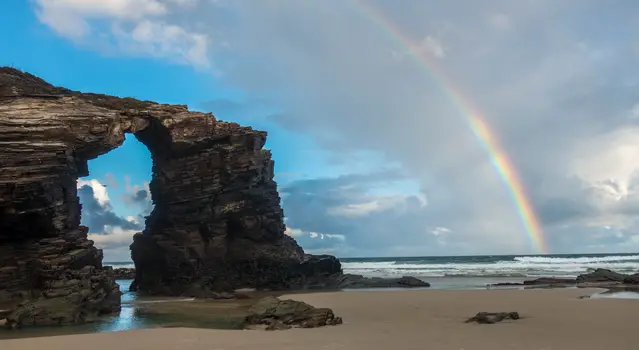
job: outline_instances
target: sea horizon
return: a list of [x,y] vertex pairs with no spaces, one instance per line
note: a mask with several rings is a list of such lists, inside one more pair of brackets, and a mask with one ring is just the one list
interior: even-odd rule
[[[448,278],[455,277],[500,279],[504,278],[519,279],[523,278],[556,277],[574,278],[581,274],[590,272],[598,268],[609,269],[616,272],[629,274],[636,273],[639,269],[639,253],[594,253],[592,254],[537,254],[438,256],[386,257],[378,257],[338,258],[341,262],[344,273],[358,274],[370,277],[392,277],[411,276],[421,278]],[[103,264],[115,268],[134,267],[133,261],[111,261]]]

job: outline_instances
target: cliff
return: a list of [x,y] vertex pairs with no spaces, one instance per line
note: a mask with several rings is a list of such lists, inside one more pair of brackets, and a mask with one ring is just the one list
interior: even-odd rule
[[239,288],[272,289],[323,289],[389,287],[425,287],[429,284],[414,278],[374,279],[342,274],[340,260],[328,255],[307,255],[291,236],[284,235],[283,214],[273,172],[271,153],[263,148],[266,141],[266,132],[218,120],[210,113],[191,112],[184,105],[167,105],[146,101],[73,91],[53,86],[38,77],[10,68],[0,67],[0,319],[5,318],[8,326],[53,325],[85,322],[120,310],[120,291],[111,268],[102,266],[102,253],[87,237],[88,228],[80,225],[81,208],[76,187],[77,178],[88,175],[87,162],[122,145],[126,133],[131,133],[150,150],[153,164],[150,188],[155,210],[146,218],[145,231],[136,234],[130,247],[136,270],[132,289],[147,294],[210,297]]
[[[111,270],[102,266],[102,253],[87,237],[87,228],[80,225],[81,206],[76,191],[76,178],[88,175],[87,161],[106,153],[122,144],[125,133],[132,133],[150,150],[153,162],[151,192],[155,208],[146,221],[146,229],[134,237],[131,249],[136,268],[136,288],[142,292],[167,295],[204,294],[212,290],[242,287],[273,288],[286,287],[286,281],[304,258],[304,252],[293,239],[284,234],[283,214],[273,175],[273,163],[270,152],[263,149],[266,139],[266,132],[218,120],[211,114],[192,112],[182,105],[167,105],[133,99],[82,93],[56,87],[32,75],[10,68],[0,68],[0,310],[21,305],[8,320],[21,325],[82,322],[102,313],[118,312],[120,305],[120,294]],[[50,315],[64,308],[64,316],[56,318]]]

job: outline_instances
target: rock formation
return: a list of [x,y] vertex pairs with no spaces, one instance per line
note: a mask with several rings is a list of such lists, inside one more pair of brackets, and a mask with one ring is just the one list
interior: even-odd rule
[[[135,236],[131,249],[136,268],[135,284],[138,290],[154,294],[181,294],[190,289],[212,289],[276,285],[285,279],[292,268],[302,262],[304,253],[294,240],[285,234],[270,152],[263,149],[267,133],[236,124],[218,121],[212,114],[189,112],[186,106],[162,104],[95,94],[85,94],[55,87],[32,75],[10,68],[0,68],[0,243],[0,303],[15,305],[19,302],[40,303],[36,306],[24,304],[21,308],[42,308],[42,315],[65,304],[68,312],[60,323],[79,322],[90,315],[119,310],[119,292],[111,269],[102,268],[102,254],[87,238],[87,228],[80,225],[80,206],[76,188],[76,178],[88,175],[87,161],[106,153],[122,144],[125,133],[132,133],[150,149],[153,161],[153,173],[150,187],[155,208],[146,221],[146,231]],[[15,322],[44,324],[53,322],[29,316],[27,321]],[[15,315],[25,315],[22,311],[16,310]]]
[[500,322],[507,319],[516,320],[520,319],[518,312],[499,312],[495,313],[483,312],[479,312],[474,316],[470,318],[465,321],[466,323],[470,323],[474,322],[482,324],[492,324]]
[[592,272],[584,274],[578,276],[575,281],[578,283],[586,283],[609,282],[615,282],[622,283],[627,276],[623,274],[619,273],[606,269],[598,268]]
[[[87,228],[80,225],[80,207],[75,180],[88,174],[87,162],[120,146],[129,132],[150,149],[153,164],[150,188],[155,210],[146,218],[146,229],[134,236],[130,251],[136,268],[132,289],[148,294],[204,296],[238,288],[276,289],[341,288],[345,283],[361,287],[369,280],[356,276],[343,276],[340,262],[335,257],[306,255],[294,239],[284,234],[283,213],[273,176],[274,166],[270,152],[264,149],[266,132],[218,120],[210,113],[191,112],[184,105],[167,105],[146,101],[73,91],[53,86],[39,78],[12,68],[0,68],[0,309],[12,309],[6,323],[16,326],[83,322],[100,314],[119,311],[119,293],[112,269],[102,267],[102,253],[87,237]],[[399,279],[395,286],[414,286],[416,282]],[[371,279],[373,286],[389,285]]]
[[133,268],[114,268],[113,273],[114,271],[114,276],[116,280],[131,280],[135,278],[135,269]]
[[636,273],[625,277],[623,283],[629,285],[639,285],[639,273]]
[[261,299],[248,310],[248,314],[245,319],[246,327],[257,326],[262,326],[267,330],[276,330],[289,329],[294,327],[301,328],[313,328],[325,326],[342,324],[342,317],[336,317],[331,309],[327,308],[316,308],[303,302],[291,300],[281,300],[273,296],[269,296]]
[[617,291],[622,290],[635,291],[639,291],[639,273],[631,275],[627,275],[615,272],[608,269],[597,268],[593,271],[585,274],[582,274],[573,279],[564,278],[543,277],[531,280],[526,280],[522,282],[516,282],[498,283],[490,285],[496,287],[517,286],[521,286],[525,288],[562,288],[569,287],[592,288],[605,288],[611,291]]

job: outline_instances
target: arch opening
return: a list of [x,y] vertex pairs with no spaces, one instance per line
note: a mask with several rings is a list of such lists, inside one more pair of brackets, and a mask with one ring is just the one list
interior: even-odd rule
[[123,267],[133,267],[129,246],[133,241],[133,234],[144,231],[146,218],[150,215],[154,207],[150,186],[152,174],[152,162],[151,153],[147,146],[138,140],[133,134],[127,133],[122,145],[108,152],[88,161],[88,175],[78,178],[77,187],[81,208],[80,224],[88,228],[88,238],[94,242],[96,247],[103,250],[103,264],[114,268]]

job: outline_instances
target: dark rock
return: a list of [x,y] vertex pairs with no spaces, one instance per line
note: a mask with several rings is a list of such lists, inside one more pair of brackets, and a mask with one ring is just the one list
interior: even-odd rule
[[503,282],[499,283],[490,284],[487,286],[493,287],[512,286],[524,286],[524,283],[518,282]]
[[26,326],[48,326],[90,322],[102,315],[119,311],[121,294],[110,269],[98,271],[92,266],[86,266],[79,270],[69,270],[59,279],[49,281],[39,297],[26,300],[17,305],[6,317],[6,326],[12,328],[18,328]]
[[531,280],[526,280],[523,282],[508,282],[492,284],[488,285],[491,287],[517,286],[528,288],[561,288],[565,287],[574,286],[576,282],[574,279],[544,277]]
[[361,275],[345,274],[340,272],[331,274],[319,273],[310,273],[302,278],[296,278],[292,279],[289,285],[289,289],[306,290],[329,290],[352,289],[375,288],[406,288],[429,287],[430,284],[417,278],[409,276],[405,276],[398,278],[365,277]]
[[576,280],[577,283],[583,283],[606,282],[618,282],[623,283],[628,276],[628,275],[623,274],[612,271],[611,270],[598,268],[594,271],[590,273],[579,275]]
[[87,228],[79,225],[81,208],[76,187],[77,178],[89,175],[87,162],[120,146],[129,132],[150,149],[153,165],[150,187],[154,210],[146,219],[144,232],[135,234],[130,248],[135,267],[135,277],[130,289],[152,295],[199,295],[215,297],[239,288],[274,289],[308,288],[404,287],[427,286],[415,280],[404,278],[387,281],[342,275],[341,265],[335,257],[306,255],[294,239],[284,234],[283,214],[273,172],[274,165],[270,151],[264,149],[266,132],[218,120],[210,113],[191,112],[184,105],[167,105],[146,101],[73,91],[51,85],[39,78],[12,68],[0,67],[0,251],[0,305],[10,304],[13,312],[9,320],[14,325],[64,324],[87,321],[97,314],[115,312],[120,309],[120,292],[112,269],[102,267],[102,253],[87,237]]
[[339,286],[340,289],[350,288],[348,289],[373,288],[407,288],[426,287],[430,287],[430,284],[417,278],[409,276],[405,276],[398,278],[379,278],[375,277],[371,278],[367,278],[359,275],[351,275],[347,274],[342,276]]
[[639,273],[632,275],[627,275],[619,273],[606,269],[597,269],[590,273],[580,275],[575,279],[558,278],[544,277],[532,280],[528,280],[521,283],[497,283],[490,286],[522,286],[534,288],[557,288],[572,287],[576,286],[580,288],[602,288],[620,290],[635,290],[634,286],[639,284]]
[[624,284],[633,285],[639,285],[639,273],[635,273],[624,278],[623,282]]
[[[80,206],[76,188],[76,178],[88,175],[87,161],[122,145],[125,133],[132,133],[152,152],[153,172],[150,187],[155,208],[146,221],[146,230],[135,236],[131,249],[136,267],[134,289],[150,294],[181,295],[186,289],[198,286],[215,290],[221,284],[239,288],[276,284],[303,260],[303,251],[292,238],[284,234],[283,214],[273,175],[273,163],[270,152],[263,149],[267,133],[236,124],[219,121],[210,113],[191,112],[183,105],[166,105],[126,98],[81,93],[53,86],[34,76],[11,68],[0,68],[0,176],[0,294],[14,309],[19,302],[27,303],[14,313],[16,322],[38,324],[81,322],[95,310],[114,312],[119,310],[119,293],[112,270],[102,268],[102,252],[87,239],[87,228],[80,226]],[[86,279],[73,288],[60,286],[75,279],[72,275],[86,267],[93,267]],[[68,315],[51,320],[27,315],[45,315],[57,313],[62,308],[68,308]],[[68,303],[66,297],[77,290],[87,298],[80,303]]]
[[135,278],[135,269],[133,268],[115,268],[114,271],[114,275],[116,280],[130,280]]
[[528,286],[536,285],[537,286],[543,285],[556,286],[563,286],[572,285],[577,282],[573,279],[559,278],[543,277],[532,280],[527,280],[523,282],[523,285]]
[[479,312],[474,316],[470,318],[465,321],[467,323],[474,322],[482,324],[493,324],[507,319],[518,320],[520,317],[517,312],[503,312],[493,313],[483,312]]
[[303,302],[291,300],[281,300],[273,296],[269,296],[261,299],[249,309],[245,321],[247,326],[264,325],[266,330],[273,330],[288,329],[293,327],[304,328],[313,328],[331,325],[337,325],[342,323],[342,319],[335,316],[332,310],[328,308],[316,308]]

